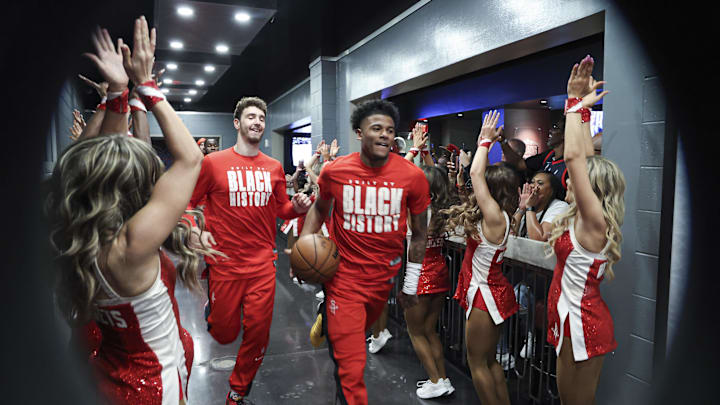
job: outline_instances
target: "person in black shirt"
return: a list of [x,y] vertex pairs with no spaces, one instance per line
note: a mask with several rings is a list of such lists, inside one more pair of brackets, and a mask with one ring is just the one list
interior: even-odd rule
[[565,189],[568,189],[566,184],[568,173],[563,157],[564,147],[564,116],[563,119],[554,125],[549,134],[547,145],[550,149],[523,160],[510,146],[506,141],[501,142],[503,153],[507,162],[526,174],[526,179],[530,179],[536,172],[541,171],[547,172],[558,178]]

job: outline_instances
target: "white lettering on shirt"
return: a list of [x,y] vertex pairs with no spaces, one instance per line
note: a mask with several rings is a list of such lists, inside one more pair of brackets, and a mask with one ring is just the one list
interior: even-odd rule
[[381,187],[369,186],[370,182],[362,182],[362,186],[358,180],[349,180],[347,184],[343,184],[342,195],[342,209],[343,229],[361,233],[380,233],[397,232],[399,228],[399,220],[401,215],[404,190],[398,187]]

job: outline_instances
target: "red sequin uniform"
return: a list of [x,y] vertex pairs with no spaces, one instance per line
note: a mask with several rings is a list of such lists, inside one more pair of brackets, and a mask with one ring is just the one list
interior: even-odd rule
[[160,251],[160,267],[156,280],[147,291],[134,297],[121,297],[112,289],[95,265],[95,271],[97,279],[108,298],[97,301],[96,322],[102,332],[102,341],[95,358],[91,359],[99,381],[100,390],[112,404],[155,405],[178,404],[181,399],[187,398],[187,386],[193,359],[193,340],[180,323],[177,304],[174,295],[176,273],[173,264],[165,254]]
[[[449,291],[449,275],[446,263],[442,251],[446,235],[445,234],[437,235],[428,234],[427,238],[426,249],[421,271],[418,281],[417,291],[417,295],[441,293]],[[431,218],[431,209],[427,209],[429,225]],[[411,232],[408,229],[408,250]]]
[[607,258],[604,253],[607,247],[600,253],[586,251],[577,241],[574,230],[574,222],[570,221],[569,228],[555,243],[554,250],[557,258],[548,298],[548,342],[555,346],[559,356],[563,338],[570,333],[574,360],[581,361],[613,351],[617,346],[614,336],[613,322],[608,308],[601,296],[599,286],[604,277],[604,273],[607,263]]
[[467,240],[467,247],[454,297],[466,311],[466,316],[468,318],[472,307],[488,312],[496,325],[501,323],[517,311],[518,306],[512,286],[502,272],[502,266],[510,225],[510,221],[507,214],[503,211],[506,221],[506,230],[502,243],[498,245],[492,244],[487,241],[482,233],[482,229],[479,222],[477,227],[481,240],[480,244],[473,238]]

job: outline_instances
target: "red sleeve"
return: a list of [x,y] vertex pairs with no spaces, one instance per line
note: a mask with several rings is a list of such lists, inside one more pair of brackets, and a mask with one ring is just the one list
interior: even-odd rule
[[333,197],[331,191],[331,183],[330,174],[333,163],[329,164],[331,165],[326,166],[322,169],[318,178],[319,193],[320,197],[324,200],[330,201]]
[[418,215],[426,210],[430,203],[429,184],[423,172],[415,167],[416,170],[413,170],[413,174],[415,175],[415,179],[412,184],[416,185],[410,189],[408,193],[407,207],[408,207],[412,215]]
[[272,173],[274,186],[273,191],[276,201],[277,207],[277,211],[276,215],[282,219],[291,219],[296,218],[301,215],[294,208],[287,194],[284,172],[279,164]]
[[200,173],[188,206],[188,209],[193,209],[201,202],[205,199],[212,186],[213,177],[211,160],[207,157],[203,159]]

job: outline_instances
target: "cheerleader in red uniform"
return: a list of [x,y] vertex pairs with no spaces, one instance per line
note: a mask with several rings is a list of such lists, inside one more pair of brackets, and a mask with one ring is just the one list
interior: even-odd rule
[[417,287],[418,305],[405,309],[404,314],[410,338],[416,353],[428,375],[429,379],[420,383],[416,393],[420,398],[427,399],[451,394],[455,390],[445,372],[443,348],[437,332],[437,322],[445,301],[446,294],[449,290],[449,275],[442,249],[446,235],[444,230],[446,217],[439,211],[449,207],[450,202],[448,178],[438,167],[422,166],[430,187],[431,204],[428,208],[428,226],[426,250]]
[[558,355],[557,368],[557,382],[562,404],[594,404],[594,398],[605,354],[616,348],[612,319],[608,308],[600,294],[599,285],[605,277],[613,278],[612,265],[620,260],[621,227],[624,216],[624,201],[625,179],[617,165],[609,160],[594,154],[589,128],[590,108],[608,92],[595,93],[604,82],[595,83],[591,76],[594,61],[588,56],[573,67],[568,85],[568,101],[566,109],[565,146],[564,158],[569,171],[568,190],[573,202],[565,213],[555,220],[549,242],[554,249],[557,261],[548,297],[548,341],[555,346]]
[[[180,324],[174,290],[176,275],[189,287],[201,290],[194,270],[198,264],[198,253],[211,254],[210,250],[193,250],[184,243],[189,240],[190,227],[179,221],[188,203],[200,170],[203,156],[189,132],[151,78],[155,39],[155,30],[149,33],[145,17],[135,21],[133,54],[120,40],[116,49],[106,30],[99,30],[92,39],[98,53],[89,55],[109,84],[107,108],[99,136],[75,142],[58,159],[51,179],[47,210],[52,228],[52,243],[58,252],[57,297],[61,312],[72,326],[87,325],[90,331],[96,323],[103,335],[99,347],[88,347],[97,350],[91,359],[101,392],[113,404],[184,404],[187,397],[187,385],[193,358],[192,340]],[[129,75],[144,103],[156,118],[175,161],[168,171],[148,143],[126,136]],[[163,244],[181,258],[176,272],[170,260],[160,249]]]
[[502,132],[502,127],[496,128],[499,117],[497,110],[486,114],[478,141],[478,147],[471,166],[470,174],[474,191],[465,204],[453,207],[447,211],[450,216],[447,229],[453,232],[457,226],[462,226],[465,232],[467,248],[454,297],[466,311],[466,340],[468,361],[475,389],[483,404],[510,404],[508,392],[502,367],[496,360],[496,350],[502,322],[517,311],[518,307],[512,286],[502,273],[502,263],[511,224],[512,215],[517,208],[519,199],[519,179],[513,170],[504,166],[487,166],[488,150]]

